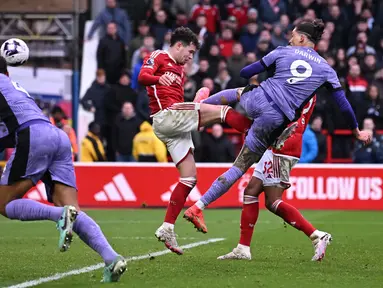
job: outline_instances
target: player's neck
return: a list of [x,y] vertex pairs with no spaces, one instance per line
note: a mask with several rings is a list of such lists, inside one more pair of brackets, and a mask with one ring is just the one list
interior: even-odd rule
[[175,62],[176,60],[175,61],[176,57],[175,54],[176,56],[176,52],[174,48],[175,47],[169,47],[167,51],[172,58],[172,60],[173,58]]

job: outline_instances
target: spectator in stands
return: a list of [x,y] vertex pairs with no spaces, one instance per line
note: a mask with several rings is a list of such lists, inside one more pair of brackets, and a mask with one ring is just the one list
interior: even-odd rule
[[140,125],[140,132],[134,136],[133,141],[133,156],[137,162],[167,162],[167,150],[165,145],[162,141],[158,139],[156,135],[154,134],[153,129],[149,122],[145,121]]
[[326,159],[327,155],[327,141],[326,136],[322,134],[322,130],[323,120],[321,116],[314,116],[311,125],[311,129],[314,133],[315,134],[318,146],[318,153],[316,157],[313,162],[314,163],[324,163]]
[[156,23],[157,23],[157,13],[160,11],[164,11],[167,16],[166,19],[166,25],[172,25],[173,22],[174,24],[174,18],[172,14],[171,13],[170,8],[167,2],[162,0],[151,0],[151,5],[149,10],[147,11],[146,16],[147,19],[149,24],[152,25]]
[[140,126],[142,122],[136,115],[135,110],[133,104],[129,102],[125,102],[122,106],[121,113],[117,117],[114,123],[113,130],[113,147],[116,154],[116,158],[118,162],[129,162],[136,161],[132,155],[133,141],[134,136],[140,131]]
[[186,77],[185,83],[184,86],[184,101],[187,102],[193,102],[195,95],[197,91],[197,87],[196,80],[195,82],[192,78]]
[[101,28],[101,37],[105,36],[105,30],[110,22],[116,23],[117,27],[117,33],[119,37],[123,42],[126,48],[128,48],[129,43],[131,39],[131,26],[129,18],[125,11],[117,7],[116,0],[106,0],[106,7],[96,18],[90,30],[88,35],[88,39],[91,39],[93,35],[97,28]]
[[350,101],[354,102],[354,104],[361,103],[365,97],[365,93],[367,89],[368,85],[368,83],[365,78],[361,75],[361,70],[359,65],[352,65],[349,70],[349,74],[347,77],[347,82],[348,88],[350,92]]
[[203,14],[206,15],[207,20],[207,24],[206,26],[208,31],[212,33],[216,33],[219,27],[220,15],[218,7],[215,5],[211,5],[211,1],[209,0],[201,0],[199,4],[195,4],[192,8],[191,15],[191,21],[195,21],[199,15]]
[[131,62],[133,55],[133,53],[143,45],[144,39],[145,37],[149,35],[150,29],[150,28],[146,20],[141,20],[138,26],[138,33],[136,37],[130,42],[128,51],[127,56],[127,63],[126,67],[131,67]]
[[197,89],[201,88],[203,79],[209,77],[209,72],[208,74],[209,68],[209,63],[207,59],[205,58],[200,58],[199,61],[199,68],[197,72],[192,76],[192,78],[195,82],[197,86]]
[[94,121],[104,128],[105,122],[105,108],[104,104],[105,100],[105,96],[109,93],[110,89],[110,85],[107,84],[106,81],[105,71],[99,68],[96,73],[96,79],[88,89],[84,96],[81,100],[82,105],[85,110],[94,113]]
[[235,159],[235,155],[234,146],[223,132],[223,127],[219,124],[215,124],[212,126],[212,130],[211,134],[207,133],[204,133],[203,141],[202,154],[202,162],[231,162]]
[[284,34],[288,34],[287,33],[290,29],[290,32],[293,28],[292,24],[290,23],[290,19],[288,15],[286,14],[282,14],[280,17],[280,18],[279,22],[282,28]]
[[318,155],[318,145],[315,133],[312,131],[310,126],[308,125],[305,130],[303,134],[302,143],[302,150],[300,159],[299,163],[311,163],[315,160]]
[[173,15],[183,14],[190,15],[190,13],[194,5],[197,4],[198,0],[172,0],[171,2],[171,6],[170,8]]
[[219,73],[217,77],[215,79],[215,83],[219,86],[220,90],[222,90],[234,88],[236,87],[235,82],[230,75],[227,69],[222,69]]
[[207,57],[210,49],[211,45],[213,45],[215,41],[214,34],[210,33],[207,28],[207,18],[205,14],[200,14],[196,19],[195,23],[192,27],[193,32],[197,34],[200,42],[201,47],[199,51],[199,55],[202,57]]
[[100,125],[96,122],[91,122],[88,127],[88,131],[87,135],[83,140],[81,144],[81,152],[80,161],[85,162],[97,162],[106,161],[106,158],[104,148],[100,138],[101,136],[101,129]]
[[209,75],[217,75],[218,71],[218,65],[222,57],[220,54],[220,50],[218,45],[212,45],[210,48],[208,57],[209,63]]
[[205,78],[204,80],[203,78],[202,85],[203,87],[207,87],[209,89],[210,93],[210,95],[212,95],[218,92],[220,90],[216,88],[218,87],[214,84],[214,82],[212,78]]
[[137,91],[139,90],[140,86],[138,82],[138,76],[141,68],[143,64],[143,59],[148,56],[151,52],[147,49],[143,47],[140,50],[140,56],[139,61],[132,70],[131,88]]
[[161,50],[164,43],[165,34],[166,35],[171,27],[167,24],[167,17],[168,17],[165,11],[163,10],[159,10],[156,14],[155,21],[152,25],[151,27],[151,31],[152,35],[155,35],[156,43],[156,47]]
[[136,65],[140,60],[141,47],[142,48],[144,48],[150,52],[153,52],[155,49],[155,40],[153,36],[149,35],[148,35],[144,37],[143,44],[140,48],[136,49],[133,54],[131,64],[131,69],[133,70]]
[[359,141],[355,142],[355,147],[353,155],[353,163],[383,163],[383,136],[375,134],[375,125],[373,119],[369,118],[366,118],[363,123],[363,130],[370,130],[374,133],[372,142],[368,145],[364,145]]
[[347,68],[347,64],[345,50],[341,48],[342,49],[338,49],[336,55],[336,65],[335,69],[337,72],[339,78],[343,78],[344,79],[347,75],[348,70]]
[[241,43],[243,47],[245,53],[252,52],[256,51],[256,47],[259,37],[260,32],[259,34],[258,24],[255,22],[249,22],[246,26],[245,30],[241,35],[239,40]]
[[233,38],[233,32],[232,30],[228,28],[224,28],[222,31],[221,37],[219,38],[217,42],[219,46],[220,51],[220,55],[227,58],[231,56],[232,56],[233,44],[234,46],[235,41]]
[[227,62],[228,64],[228,68],[230,72],[231,75],[233,75],[233,80],[235,84],[237,87],[246,85],[246,80],[240,77],[240,72],[242,68],[246,65],[246,57],[243,52],[243,49],[242,44],[237,42],[233,46],[233,52],[231,57],[229,57]]
[[374,48],[368,45],[367,44],[368,38],[366,33],[364,32],[360,32],[357,36],[356,41],[356,45],[351,47],[347,50],[347,57],[354,55],[360,58],[361,59],[367,54],[376,54],[376,52]]
[[271,38],[271,42],[274,47],[283,46],[284,46],[288,45],[288,41],[283,33],[281,25],[277,25],[279,24],[275,25],[274,24],[273,31]]
[[97,59],[98,69],[103,69],[106,74],[106,79],[108,83],[113,84],[117,83],[123,70],[124,70],[126,63],[125,59],[126,55],[123,42],[121,38],[117,35],[117,27],[114,22],[110,22],[107,27],[107,35],[100,40],[97,50]]
[[368,82],[369,83],[371,83],[373,81],[375,73],[376,73],[377,69],[376,56],[372,54],[369,54],[364,57],[364,64],[363,62],[361,66],[362,70],[362,74]]
[[[375,126],[378,130],[383,129],[383,101],[380,94],[377,86],[375,85],[370,85],[368,89],[367,96],[361,104],[362,105],[358,105],[357,111],[357,115],[362,118],[363,116],[363,118],[367,116],[373,120],[375,124]],[[359,112],[359,107],[363,110]]]
[[51,112],[51,115],[50,120],[52,124],[61,129],[67,134],[71,143],[72,149],[73,159],[75,160],[77,159],[78,151],[78,147],[76,134],[73,128],[69,125],[66,114],[60,106],[54,106]]
[[114,161],[115,157],[115,151],[112,144],[113,143],[112,134],[113,126],[116,120],[116,118],[121,112],[122,107],[125,102],[129,102],[133,104],[134,107],[137,103],[137,99],[138,95],[130,86],[131,80],[130,75],[127,71],[121,75],[120,80],[118,84],[112,86],[110,93],[106,96],[105,101],[105,110],[106,122],[108,126],[106,130],[107,150],[106,154],[109,161]]
[[287,6],[284,0],[260,0],[260,7],[259,5],[261,18],[264,23],[265,21],[264,25],[267,29],[271,29],[271,24],[273,24],[279,20],[281,15],[286,13],[287,11]]
[[228,4],[227,7],[227,15],[229,16],[233,16],[235,17],[238,24],[238,29],[240,30],[244,26],[247,24],[247,15],[248,7],[244,2],[243,0],[234,0],[233,3]]

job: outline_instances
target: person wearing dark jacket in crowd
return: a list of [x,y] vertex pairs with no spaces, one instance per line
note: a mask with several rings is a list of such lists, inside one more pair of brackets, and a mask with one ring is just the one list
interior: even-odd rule
[[105,97],[109,92],[111,88],[106,82],[105,71],[99,68],[96,73],[96,80],[92,83],[91,87],[87,90],[84,96],[81,100],[81,104],[85,110],[94,113],[94,121],[98,123],[102,128],[105,123],[105,112],[104,101]]
[[375,134],[375,126],[374,122],[372,118],[366,118],[363,123],[363,130],[371,130],[373,133],[373,137],[372,142],[368,145],[363,145],[363,143],[359,141],[355,142],[355,147],[353,155],[353,163],[362,163],[366,164],[371,163],[383,163],[383,136]]
[[121,114],[117,116],[115,123],[113,127],[113,147],[116,152],[116,160],[119,162],[130,162],[135,161],[133,154],[133,140],[136,134],[140,132],[140,125],[142,124],[142,120],[137,117],[135,112],[134,107],[131,102],[125,102],[122,107]]
[[115,151],[111,145],[112,141],[112,134],[111,132],[117,116],[121,111],[122,106],[126,102],[130,102],[135,107],[137,103],[137,99],[138,95],[130,86],[130,76],[127,72],[121,75],[119,83],[113,86],[108,95],[106,95],[104,104],[105,106],[105,112],[107,127],[106,133],[107,133],[105,137],[107,141],[107,157],[109,161],[115,161]]
[[208,134],[206,133],[204,138],[202,142],[203,143],[202,162],[232,162],[235,158],[235,150],[233,145],[227,137],[223,132],[223,127],[219,124],[214,124],[212,127],[212,133]]
[[103,69],[106,73],[106,78],[108,83],[113,84],[117,83],[123,70],[124,70],[126,63],[126,56],[124,43],[122,39],[118,36],[117,31],[117,27],[114,22],[110,22],[107,27],[107,35],[100,40],[97,50],[97,64],[99,69]]
[[324,163],[326,159],[327,155],[327,143],[326,136],[322,134],[322,130],[323,120],[321,116],[314,116],[311,125],[311,129],[314,133],[316,137],[318,146],[318,152],[317,156],[314,160],[313,163]]

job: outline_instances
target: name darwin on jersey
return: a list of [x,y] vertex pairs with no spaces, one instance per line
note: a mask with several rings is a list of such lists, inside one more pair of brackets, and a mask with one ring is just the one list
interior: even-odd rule
[[295,53],[300,55],[319,64],[321,63],[321,59],[310,54],[311,53],[300,51],[302,50],[295,49]]

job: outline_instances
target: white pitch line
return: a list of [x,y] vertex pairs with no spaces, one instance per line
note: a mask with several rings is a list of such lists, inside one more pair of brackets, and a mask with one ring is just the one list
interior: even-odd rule
[[[47,277],[37,279],[10,286],[4,287],[5,288],[23,288],[36,286],[45,283],[54,281],[70,276],[74,275],[78,275],[100,269],[100,268],[104,267],[105,263],[100,263],[98,264],[62,273],[58,273],[54,275]],[[171,253],[169,249],[164,250],[148,254],[126,258],[128,262],[141,260],[164,255]],[[213,238],[208,240],[187,244],[180,247],[183,249],[189,249],[208,244],[218,242],[225,240],[225,238]]]

